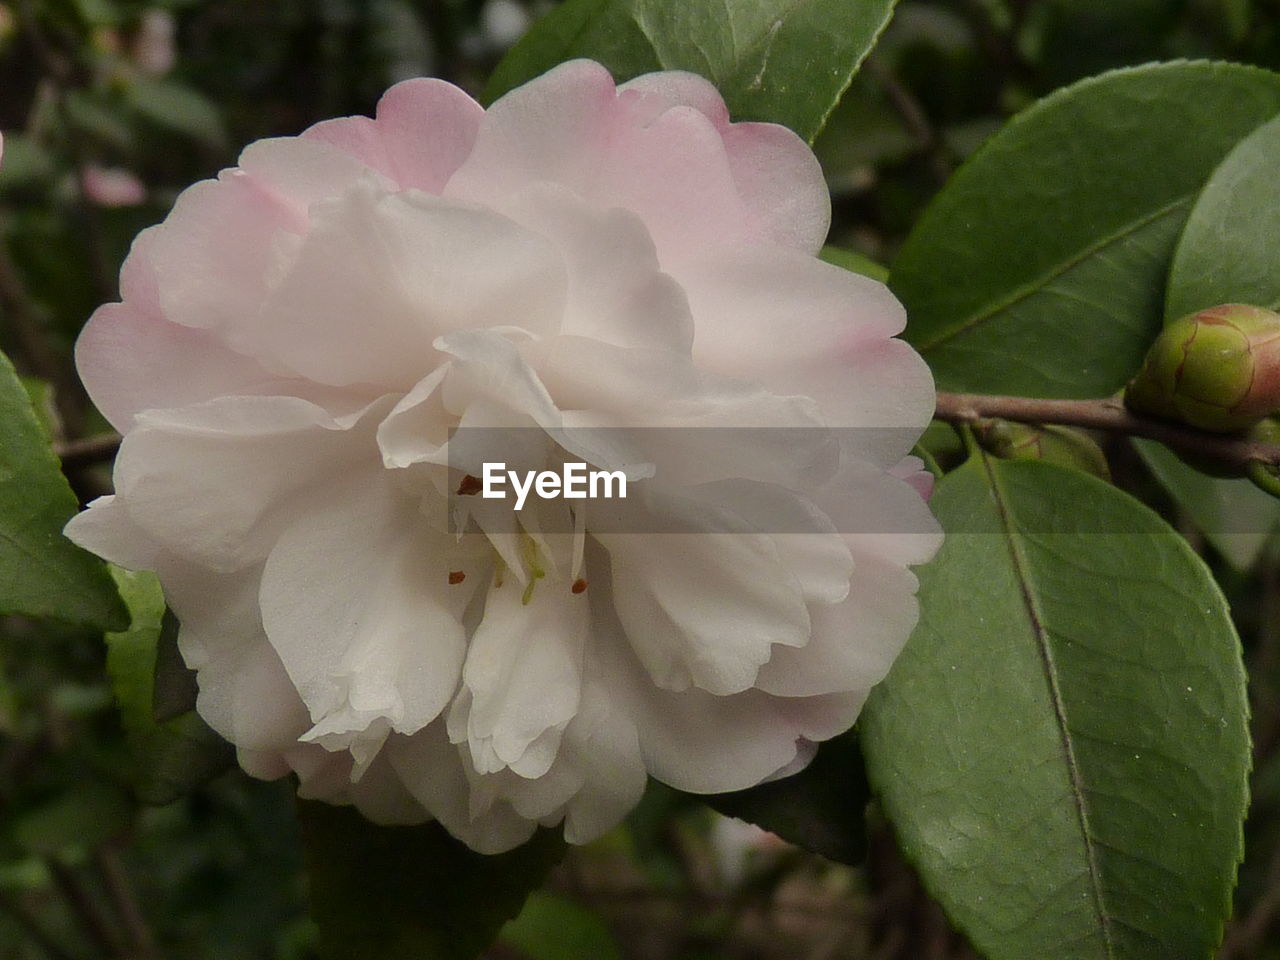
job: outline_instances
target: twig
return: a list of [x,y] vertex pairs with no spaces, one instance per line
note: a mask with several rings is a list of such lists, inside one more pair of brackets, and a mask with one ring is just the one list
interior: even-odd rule
[[102,877],[106,890],[131,944],[133,960],[157,960],[158,954],[156,943],[140,907],[132,885],[116,850],[109,846],[102,846],[95,851],[93,857],[96,866]]
[[110,433],[54,444],[54,452],[61,460],[65,469],[72,469],[87,466],[112,459],[117,453],[121,440],[119,435]]
[[62,947],[21,904],[8,896],[4,891],[0,890],[0,911],[7,912],[17,925],[23,929],[32,944],[36,945],[50,960],[77,960],[74,956]]
[[1217,960],[1232,960],[1236,957],[1246,958],[1254,956],[1265,934],[1280,912],[1280,845],[1273,852],[1269,865],[1265,890],[1247,914],[1240,918],[1229,928]]
[[901,83],[876,55],[872,54],[865,59],[864,66],[870,76],[880,85],[890,104],[898,114],[909,134],[916,140],[921,152],[927,156],[933,175],[941,183],[945,183],[952,173],[953,165],[945,145],[923,107],[913,93]]
[[937,395],[936,418],[947,422],[965,424],[987,419],[1000,419],[1032,424],[1053,424],[1085,428],[1156,440],[1178,451],[1198,456],[1242,471],[1255,461],[1280,466],[1280,446],[1253,442],[1241,436],[1213,434],[1190,427],[1134,413],[1116,399],[1060,400],[990,395],[941,393]]
[[127,948],[100,908],[74,871],[54,857],[50,857],[45,860],[51,876],[84,928],[103,957],[124,958],[129,956]]

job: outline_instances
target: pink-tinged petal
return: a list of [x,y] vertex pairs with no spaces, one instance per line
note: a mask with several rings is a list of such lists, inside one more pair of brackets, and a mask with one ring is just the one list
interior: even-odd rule
[[[473,765],[479,773],[493,773],[508,767],[521,776],[532,779],[545,775],[555,757],[563,731],[578,710],[580,704],[582,659],[590,623],[588,597],[571,593],[566,582],[535,582],[527,603],[518,582],[513,577],[489,590],[482,619],[470,641],[461,680],[470,697],[460,703],[466,716],[450,717],[451,738],[466,742],[471,751]],[[536,743],[550,733],[545,744]]]
[[568,296],[561,333],[589,338],[623,347],[662,349],[688,353],[693,337],[693,325],[685,295],[673,278],[661,273],[654,244],[642,219],[622,208],[595,210],[566,189],[547,184],[513,198],[506,212],[519,223],[557,243],[568,270]]
[[363,116],[352,116],[323,121],[308,128],[300,136],[304,139],[328,144],[354,157],[391,180],[396,180],[396,173],[379,125],[371,118]]
[[429,531],[417,511],[415,498],[395,490],[377,462],[372,467],[353,471],[316,494],[273,546],[262,576],[261,600],[264,629],[319,728],[313,737],[333,750],[337,745],[321,738],[350,736],[346,748],[380,720],[383,726],[372,753],[391,730],[409,734],[421,729],[438,715],[456,691],[465,649],[465,634],[460,619],[476,584],[449,584],[450,564],[461,557],[447,536]]
[[565,282],[563,262],[553,247],[501,215],[414,191],[394,194],[357,190],[313,209],[313,224],[289,268],[269,295],[253,330],[245,332],[249,351],[317,382],[335,385],[373,383],[406,391],[441,360],[432,341],[451,330],[509,324],[515,319],[534,332],[556,330],[563,310]]
[[184,406],[229,394],[257,392],[277,379],[252,359],[227,349],[219,339],[205,331],[182,326],[132,308],[130,303],[114,303],[101,306],[88,321],[76,344],[76,364],[89,395],[99,410],[121,433],[131,429],[136,414],[143,410]]
[[733,179],[739,194],[752,213],[763,221],[774,243],[809,254],[816,254],[824,242],[830,227],[831,211],[830,196],[821,167],[811,150],[794,132],[780,125],[761,123],[739,123],[722,132]]
[[904,308],[883,284],[823,262],[806,255],[765,245],[714,251],[680,268],[678,278],[687,294],[696,322],[694,357],[699,364],[724,375],[756,380],[777,393],[809,393],[806,375],[816,363],[838,361],[900,332],[907,322]]
[[175,411],[146,411],[123,441],[116,463],[115,486],[133,521],[172,552],[219,571],[238,570],[264,558],[277,536],[299,510],[298,497],[305,488],[362,461],[377,461],[371,426],[354,435],[348,432],[354,424],[351,418],[337,419],[316,405],[294,397],[244,397],[227,397]]
[[575,60],[558,66],[541,77],[511,91],[490,106],[480,124],[473,149],[446,187],[446,195],[492,204],[525,189],[530,183],[556,182],[584,196],[599,173],[609,139],[616,95],[613,79],[605,68],[591,61]]
[[604,207],[618,206],[639,214],[652,234],[664,270],[712,248],[737,242],[762,240],[762,220],[746,207],[736,187],[723,139],[711,120],[692,107],[674,107],[646,126],[615,125],[607,157],[590,186],[587,198]]
[[161,316],[162,312],[157,280],[151,255],[152,250],[157,243],[164,241],[162,224],[144,229],[135,236],[121,269],[120,282],[120,296],[133,310],[150,315]]
[[477,815],[473,815],[469,798],[471,790],[459,748],[449,742],[443,723],[435,723],[411,737],[393,736],[388,743],[388,759],[411,794],[453,835],[481,853],[500,853],[520,845],[533,835],[537,822],[518,815],[504,800],[496,802]]
[[749,210],[764,222],[774,243],[812,254],[820,248],[828,232],[830,220],[830,197],[819,162],[801,138],[784,126],[765,123],[732,123],[720,94],[711,83],[698,75],[680,71],[666,71],[638,77],[618,87],[621,98],[632,92],[643,95],[642,105],[632,107],[639,117],[648,112],[650,118],[674,106],[692,106],[710,120],[722,136],[736,190]]
[[268,277],[277,262],[281,235],[301,227],[295,216],[240,171],[223,171],[217,180],[201,181],[180,194],[166,221],[146,234],[146,245],[130,256],[130,263],[137,257],[136,273],[126,263],[124,297],[132,303],[136,282],[145,296],[149,283],[155,282],[156,300],[165,317],[182,325],[225,332],[228,342],[235,348],[239,328],[255,326],[268,289]]
[[366,185],[385,190],[395,189],[394,182],[346,151],[325,142],[295,137],[259,140],[246,147],[239,157],[239,170],[259,187],[293,212],[294,216],[305,220],[311,205],[338,196],[358,185]]
[[647,113],[647,119],[652,119],[674,106],[687,106],[695,108],[722,130],[730,126],[729,112],[719,92],[714,85],[700,75],[685,71],[661,71],[636,77],[618,86],[619,96],[624,98],[630,93],[641,94],[641,103],[631,107],[640,119]]
[[808,644],[799,648],[778,648],[770,662],[761,669],[757,685],[759,689],[778,696],[799,697],[855,692],[865,697],[873,685],[882,680],[913,629],[918,616],[916,577],[909,571],[883,558],[861,555],[858,560],[848,597],[838,604],[810,604],[812,634]]
[[927,501],[931,498],[935,484],[935,475],[925,468],[923,460],[916,456],[907,456],[889,471],[891,475],[904,480],[914,488],[920,495],[922,499]]
[[435,78],[417,78],[398,83],[384,94],[377,106],[377,123],[391,161],[395,179],[401,186],[417,188],[436,194],[441,193],[449,179],[471,152],[485,110],[457,86]]

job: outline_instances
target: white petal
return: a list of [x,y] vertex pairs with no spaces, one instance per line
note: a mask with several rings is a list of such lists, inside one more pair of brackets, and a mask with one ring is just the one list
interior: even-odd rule
[[318,725],[336,713],[334,724],[317,733],[337,734],[343,725],[336,720],[384,718],[394,730],[410,733],[422,728],[439,714],[456,689],[465,646],[461,617],[476,581],[451,585],[447,580],[462,549],[448,538],[429,529],[418,516],[413,499],[390,489],[383,471],[376,467],[331,485],[281,536],[267,560],[260,589],[264,628]]
[[116,462],[115,485],[133,520],[172,552],[222,571],[238,569],[260,560],[295,512],[298,493],[317,479],[337,473],[373,453],[369,428],[352,434],[350,419],[336,418],[314,403],[291,397],[227,397],[175,411],[151,411],[140,416],[137,426],[124,439]]
[[[466,717],[466,736],[478,773],[491,773],[506,766],[528,778],[540,777],[550,768],[563,731],[578,710],[581,691],[582,656],[589,625],[588,597],[571,593],[566,582],[534,581],[530,592],[523,591],[513,579],[490,589],[482,621],[470,642],[462,682],[471,694]],[[536,744],[543,749],[526,756]]]
[[860,696],[840,695],[794,699],[773,697],[753,689],[727,698],[694,688],[678,693],[655,688],[616,627],[603,618],[596,623],[592,649],[598,656],[598,672],[619,704],[624,704],[636,725],[646,766],[653,776],[678,789],[699,793],[725,792],[753,787],[794,762],[804,742],[828,739],[852,725],[862,701]]
[[520,845],[533,835],[538,824],[519,815],[505,802],[494,803],[481,815],[472,818],[469,800],[470,788],[457,747],[448,742],[443,723],[434,723],[411,737],[393,736],[387,747],[388,758],[408,790],[453,835],[481,853],[500,853]]
[[[762,664],[769,660],[774,645],[801,646],[809,639],[809,622],[801,585],[784,565],[770,537],[762,534],[705,532],[701,533],[597,534],[596,539],[608,551],[614,602],[622,628],[654,683],[667,690],[684,690],[693,685],[719,696],[750,689]],[[661,506],[688,530],[704,523],[707,530],[733,528],[734,518],[723,516],[704,504],[684,505],[669,501]]]
[[914,627],[919,613],[916,598],[917,580],[912,573],[885,559],[860,555],[848,597],[842,603],[810,605],[811,641],[802,648],[777,648],[771,661],[761,669],[756,686],[766,692],[781,696],[801,697],[854,691],[865,696],[886,674]]

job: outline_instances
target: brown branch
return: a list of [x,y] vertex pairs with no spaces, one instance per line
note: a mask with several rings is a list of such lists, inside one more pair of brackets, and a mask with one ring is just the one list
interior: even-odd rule
[[121,440],[119,435],[110,433],[54,444],[54,452],[61,459],[64,469],[73,469],[111,460],[117,453]]
[[1053,424],[1097,430],[1156,440],[1176,450],[1243,471],[1252,463],[1259,462],[1280,466],[1280,446],[1254,442],[1238,435],[1215,434],[1172,422],[1136,414],[1114,398],[1086,400],[1057,400],[1007,396],[941,393],[937,395],[936,418],[950,423],[969,424],[988,419],[999,419],[1031,424]]

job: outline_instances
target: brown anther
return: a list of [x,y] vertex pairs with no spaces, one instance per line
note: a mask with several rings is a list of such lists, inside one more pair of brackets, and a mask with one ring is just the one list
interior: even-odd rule
[[451,585],[456,585],[462,583],[465,579],[465,572],[458,570],[460,571],[450,571],[448,574],[448,583]]
[[574,594],[581,594],[587,589],[588,583],[585,579],[579,578],[571,585],[571,592]]
[[472,475],[468,474],[462,480],[457,490],[457,494],[469,496],[479,494],[483,488],[482,480]]

